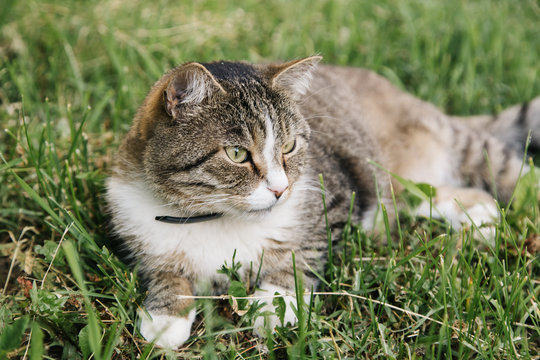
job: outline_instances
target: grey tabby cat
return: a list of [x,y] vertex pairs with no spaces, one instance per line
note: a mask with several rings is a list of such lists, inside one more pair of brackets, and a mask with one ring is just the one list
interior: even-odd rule
[[[115,230],[139,268],[148,289],[140,330],[144,338],[166,347],[177,348],[188,339],[195,314],[194,300],[177,295],[193,295],[210,284],[218,293],[227,288],[227,279],[216,272],[224,262],[230,263],[234,252],[245,277],[250,268],[258,269],[264,251],[258,294],[291,293],[294,285],[291,252],[295,252],[297,265],[304,273],[306,287],[316,286],[317,280],[310,269],[320,271],[324,265],[327,243],[318,174],[323,174],[327,191],[328,213],[331,229],[339,231],[347,219],[351,192],[357,193],[352,220],[370,230],[375,221],[379,201],[388,202],[391,180],[387,173],[372,165],[370,160],[399,175],[414,181],[430,183],[439,189],[433,206],[456,226],[468,220],[455,200],[459,200],[474,221],[481,223],[492,221],[498,214],[491,194],[496,187],[500,201],[508,200],[522,167],[522,160],[511,147],[524,143],[529,127],[540,134],[540,99],[508,109],[496,117],[451,118],[432,105],[404,93],[376,74],[363,69],[317,65],[321,57],[315,56],[278,65],[254,65],[238,62],[186,63],[168,72],[154,85],[135,117],[131,128],[120,148],[112,175],[107,182],[107,197]],[[260,317],[253,326],[257,334],[263,333],[264,320]],[[296,318],[289,305],[284,323],[294,323]],[[274,315],[265,325],[272,328],[280,322]],[[393,183],[394,189],[400,190],[400,183]],[[265,309],[274,310],[270,301]]]

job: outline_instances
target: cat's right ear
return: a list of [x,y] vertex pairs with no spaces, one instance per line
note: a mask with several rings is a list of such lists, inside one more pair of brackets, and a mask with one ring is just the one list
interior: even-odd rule
[[279,87],[287,89],[292,93],[293,97],[299,98],[307,92],[312,75],[315,68],[322,58],[321,56],[317,55],[289,62],[279,65],[269,67],[270,82],[273,87]]
[[198,104],[208,97],[218,92],[226,92],[214,77],[202,64],[196,63],[189,63],[183,65],[176,69],[164,93],[165,109],[170,116],[176,119],[181,104]]

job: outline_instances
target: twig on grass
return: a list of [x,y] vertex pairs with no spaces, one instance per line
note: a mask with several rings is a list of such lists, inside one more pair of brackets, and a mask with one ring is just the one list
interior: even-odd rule
[[[344,296],[374,303],[410,315],[433,322],[442,326],[446,326],[451,329],[464,336],[469,337],[485,345],[488,345],[484,340],[477,338],[470,334],[463,332],[463,330],[449,324],[444,323],[431,317],[384,302],[359,295],[353,294],[344,291],[342,292],[313,292],[313,295],[328,296]],[[237,297],[227,294],[211,296],[197,295],[177,295],[177,299],[203,299],[226,300],[253,300],[270,299],[278,297],[294,296],[297,294],[289,293],[284,294],[264,295],[255,296]],[[307,291],[304,295],[309,295],[312,293]]]
[[42,290],[45,283],[45,280],[52,266],[57,255],[59,249],[66,235],[74,223],[72,221],[66,228],[62,235],[62,236],[55,250],[51,261],[43,277],[40,288]]

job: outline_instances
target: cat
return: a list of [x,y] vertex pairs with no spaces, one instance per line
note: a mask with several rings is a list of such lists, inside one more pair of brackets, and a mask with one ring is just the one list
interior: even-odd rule
[[[463,221],[490,222],[498,215],[493,193],[503,202],[508,200],[522,168],[522,159],[515,147],[525,142],[530,127],[535,135],[540,132],[540,98],[511,108],[496,116],[457,118],[446,115],[434,106],[405,93],[380,76],[368,70],[319,64],[321,56],[314,56],[281,64],[254,65],[243,62],[186,63],[171,70],[155,83],[134,118],[132,126],[120,147],[111,177],[107,181],[107,199],[115,232],[136,264],[148,290],[141,316],[140,332],[146,339],[164,347],[177,348],[188,339],[195,316],[195,303],[188,295],[204,292],[209,285],[217,294],[227,289],[227,278],[216,271],[235,256],[242,276],[248,277],[248,269],[261,269],[256,295],[286,294],[287,308],[283,325],[297,321],[291,307],[294,279],[291,252],[295,252],[297,268],[303,271],[305,289],[316,287],[318,278],[313,274],[323,268],[328,244],[318,174],[323,174],[329,225],[333,232],[341,231],[348,218],[351,192],[357,193],[351,220],[369,230],[374,228],[381,202],[392,216],[391,187],[398,192],[402,187],[389,172],[414,181],[432,184],[438,189],[433,205],[457,227]],[[259,335],[281,323],[276,316],[256,319],[253,330]],[[263,309],[274,311],[269,300]],[[464,216],[460,203],[471,217]]]

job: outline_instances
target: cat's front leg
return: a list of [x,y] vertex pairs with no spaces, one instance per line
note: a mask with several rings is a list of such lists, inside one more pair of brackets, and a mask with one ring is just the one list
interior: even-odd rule
[[[261,309],[261,315],[257,317],[254,323],[254,332],[260,337],[265,337],[269,329],[272,334],[277,326],[295,325],[298,320],[295,310],[297,311],[298,303],[294,288],[285,288],[281,286],[275,285],[269,282],[263,282],[253,296],[255,300],[258,300],[265,303]],[[276,313],[276,309],[273,303],[276,296],[282,297],[286,306],[282,323],[280,318]],[[304,303],[309,303],[310,295],[304,295]]]
[[[296,298],[296,293],[295,288],[300,279],[303,285],[302,289],[304,304],[309,304],[310,295],[305,289],[311,289],[317,286],[318,280],[314,273],[308,269],[312,268],[319,270],[320,258],[321,252],[311,248],[310,251],[304,251],[300,248],[288,249],[295,252],[296,256],[295,265],[293,263],[291,254],[287,250],[281,249],[278,251],[267,250],[263,267],[265,275],[258,288],[253,295],[255,301],[265,303],[261,309],[261,315],[254,321],[254,333],[261,337],[265,337],[269,332],[274,333],[277,326],[295,325],[298,321],[297,315],[298,311],[304,311],[304,309],[298,309],[299,299]],[[273,303],[277,295],[283,298],[286,307],[282,321],[276,312],[276,308]],[[294,270],[296,267],[297,279],[295,279]]]
[[193,299],[178,298],[178,295],[192,295],[192,288],[191,284],[188,280],[173,273],[165,272],[157,272],[156,274],[146,275],[148,283],[148,295],[144,302],[145,310],[138,311],[141,321],[139,330],[142,336],[149,341],[153,341],[159,346],[167,348],[175,349],[181,346],[189,338],[196,311]]

